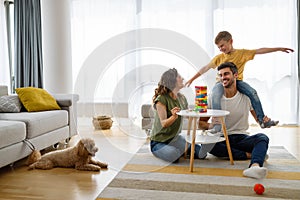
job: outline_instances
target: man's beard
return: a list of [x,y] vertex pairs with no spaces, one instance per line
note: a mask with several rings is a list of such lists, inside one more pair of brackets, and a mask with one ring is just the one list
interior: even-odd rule
[[230,88],[233,84],[235,82],[231,79],[232,80],[226,79],[227,83],[228,84],[223,86],[226,88]]

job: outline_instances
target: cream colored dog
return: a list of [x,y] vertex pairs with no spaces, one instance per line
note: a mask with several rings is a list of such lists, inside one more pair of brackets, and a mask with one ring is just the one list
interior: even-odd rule
[[45,154],[41,156],[40,152],[35,150],[28,158],[27,163],[29,165],[29,169],[51,169],[56,167],[74,168],[78,170],[95,171],[99,171],[103,168],[107,168],[108,165],[99,161],[93,160],[92,158],[99,149],[95,146],[95,141],[89,138],[81,139],[74,147],[70,147],[66,149],[53,151]]

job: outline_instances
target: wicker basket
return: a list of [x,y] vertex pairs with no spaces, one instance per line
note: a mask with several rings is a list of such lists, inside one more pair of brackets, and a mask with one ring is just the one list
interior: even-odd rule
[[97,117],[93,117],[93,124],[95,129],[98,130],[103,130],[110,129],[112,125],[113,121],[110,116],[95,116]]

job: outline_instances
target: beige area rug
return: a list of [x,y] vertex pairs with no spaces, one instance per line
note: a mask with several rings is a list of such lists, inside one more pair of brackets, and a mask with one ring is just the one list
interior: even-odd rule
[[[193,173],[189,171],[189,159],[182,158],[178,164],[171,164],[160,160],[156,158],[151,154],[148,143],[143,146],[125,167],[99,195],[97,200],[104,199],[180,199],[180,200],[189,198],[198,199],[280,199],[300,199],[300,162],[283,147],[279,146],[274,146],[269,148],[269,159],[265,162],[265,166],[269,169],[268,175],[265,179],[259,180],[243,177],[242,172],[249,164],[249,160],[245,161],[234,161],[234,165],[230,165],[229,160],[218,159],[211,155],[204,160],[195,160]],[[265,191],[263,195],[257,195],[253,190],[253,185],[259,182],[265,186]]]

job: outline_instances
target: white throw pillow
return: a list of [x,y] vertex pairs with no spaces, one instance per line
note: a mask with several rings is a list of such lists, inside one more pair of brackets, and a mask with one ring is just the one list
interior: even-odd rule
[[18,95],[7,95],[5,96],[1,96],[0,99],[0,112],[5,113],[13,113],[20,112],[22,107],[22,105],[19,99]]

